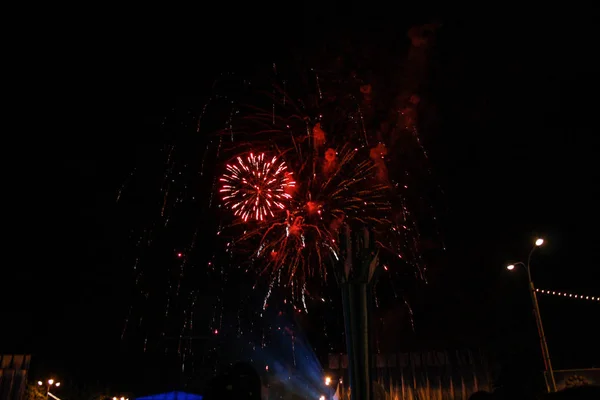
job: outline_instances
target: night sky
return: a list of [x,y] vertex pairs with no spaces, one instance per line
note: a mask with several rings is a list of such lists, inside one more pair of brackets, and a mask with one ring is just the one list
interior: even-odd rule
[[[444,193],[435,212],[447,251],[430,269],[429,282],[415,308],[416,334],[434,341],[447,337],[459,345],[482,344],[494,348],[537,349],[538,344],[531,315],[524,271],[505,271],[505,264],[524,259],[537,235],[548,243],[533,256],[532,271],[536,287],[593,296],[600,295],[597,277],[598,191],[597,79],[590,25],[578,16],[563,16],[557,11],[536,18],[466,17],[420,13],[398,20],[356,7],[337,12],[333,6],[314,15],[308,8],[291,19],[268,24],[270,16],[225,18],[203,27],[208,15],[199,16],[198,27],[161,34],[168,24],[141,23],[136,29],[123,22],[105,37],[99,27],[82,48],[75,44],[67,32],[37,44],[54,61],[38,78],[40,83],[15,96],[15,144],[6,148],[8,178],[4,185],[7,245],[2,278],[3,302],[1,352],[32,352],[35,377],[54,372],[88,382],[125,382],[136,353],[120,340],[131,283],[123,258],[122,235],[127,229],[115,204],[116,193],[141,149],[153,146],[159,122],[173,107],[196,108],[214,74],[233,65],[263,65],[321,41],[352,35],[382,46],[396,45],[401,50],[409,26],[436,20],[444,24],[438,33],[426,92],[431,120],[421,133],[437,183]],[[555,369],[600,366],[596,327],[600,303],[539,295],[540,305]],[[151,25],[155,34],[142,34]]]

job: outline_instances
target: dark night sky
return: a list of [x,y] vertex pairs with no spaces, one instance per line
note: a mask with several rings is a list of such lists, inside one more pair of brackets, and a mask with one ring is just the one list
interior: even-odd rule
[[[597,278],[598,189],[596,101],[597,85],[590,25],[583,21],[553,13],[542,21],[535,18],[510,19],[477,17],[461,19],[439,16],[444,25],[439,35],[430,82],[430,98],[436,109],[435,125],[423,136],[434,171],[445,194],[439,214],[442,234],[448,249],[443,261],[432,273],[420,317],[428,334],[445,328],[441,324],[458,317],[468,331],[457,334],[497,342],[499,337],[511,342],[537,346],[528,312],[529,305],[522,271],[510,274],[502,268],[507,262],[524,258],[535,235],[546,237],[548,243],[533,259],[533,274],[538,287],[597,296],[600,292]],[[5,187],[9,245],[5,256],[4,305],[11,325],[4,323],[0,351],[33,352],[40,371],[106,370],[101,374],[110,381],[110,364],[119,363],[122,346],[119,339],[126,306],[120,302],[127,290],[112,237],[119,224],[113,200],[136,143],[149,143],[147,135],[168,107],[176,103],[176,93],[194,95],[213,72],[235,60],[251,64],[253,60],[284,56],[287,38],[293,39],[295,47],[310,46],[322,32],[370,32],[367,37],[396,34],[401,41],[409,24],[429,21],[425,18],[402,21],[363,17],[359,6],[335,26],[326,16],[335,14],[333,6],[293,33],[283,22],[267,28],[261,20],[224,21],[218,28],[227,33],[223,43],[212,41],[209,28],[164,34],[147,35],[123,29],[123,34],[106,37],[96,31],[82,49],[69,41],[50,52],[48,43],[38,45],[58,61],[42,73],[36,96],[21,94],[16,102],[19,143],[7,149],[11,177]],[[556,368],[600,366],[593,321],[599,317],[600,304],[541,296],[540,304]],[[77,358],[85,368],[72,366]],[[102,355],[102,362],[89,361]]]

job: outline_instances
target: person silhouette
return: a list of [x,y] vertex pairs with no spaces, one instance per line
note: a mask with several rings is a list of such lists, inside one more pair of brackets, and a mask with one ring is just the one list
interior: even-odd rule
[[205,400],[261,400],[261,382],[260,377],[254,368],[247,363],[237,362],[230,370],[218,375],[211,380],[207,392],[205,396]]
[[232,389],[236,399],[253,400],[261,400],[261,380],[259,374],[250,364],[239,362],[233,366],[231,373],[231,379]]
[[494,395],[491,393],[484,391],[480,391],[473,393],[469,398],[469,400],[490,400],[494,398]]

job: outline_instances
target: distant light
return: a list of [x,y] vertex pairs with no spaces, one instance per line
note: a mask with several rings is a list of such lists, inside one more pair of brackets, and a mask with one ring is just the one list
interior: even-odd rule
[[60,387],[61,383],[60,382],[56,382],[55,385],[56,387]]
[[539,246],[543,245],[544,241],[544,239],[540,238],[539,238],[535,241],[535,245],[538,246]]
[[323,395],[322,394],[319,398],[319,400],[325,400],[325,396]]
[[182,253],[180,251],[178,254],[177,252],[177,257],[180,258],[182,257]]
[[37,382],[39,386],[43,385],[43,382],[41,381],[39,381]]
[[51,385],[55,382],[53,381],[55,380],[51,379],[49,381],[48,379],[48,384]]
[[511,264],[506,267],[508,271],[509,270],[514,270],[515,266],[514,264]]
[[268,371],[269,370],[269,366],[267,366],[269,365],[265,366],[265,370]]
[[216,335],[219,333],[217,328],[216,330],[215,328],[214,333]]
[[331,383],[331,379],[328,375],[326,378],[325,376],[325,385],[329,386]]

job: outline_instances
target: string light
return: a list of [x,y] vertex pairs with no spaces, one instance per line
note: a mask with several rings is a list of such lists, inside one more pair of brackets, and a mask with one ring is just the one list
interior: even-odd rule
[[566,297],[578,299],[597,301],[600,301],[600,297],[594,296],[581,295],[568,293],[566,292],[560,292],[541,289],[535,289],[535,291],[539,293],[558,296],[562,297]]

